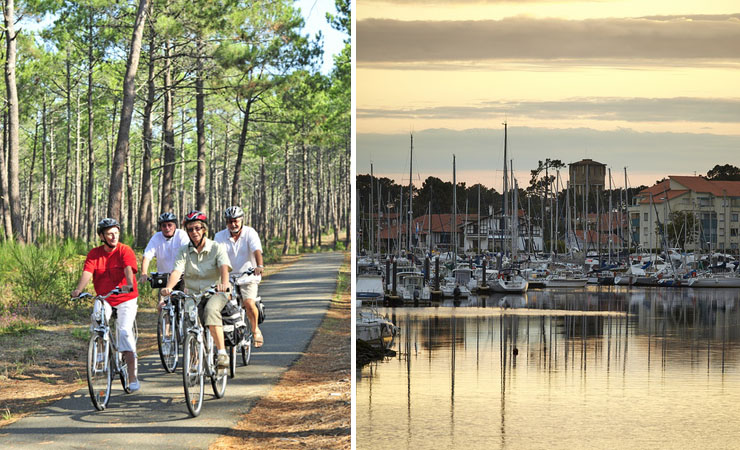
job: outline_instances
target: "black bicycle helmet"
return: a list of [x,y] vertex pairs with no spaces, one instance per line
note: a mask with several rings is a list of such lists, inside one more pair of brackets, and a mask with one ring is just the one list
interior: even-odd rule
[[98,223],[97,228],[97,234],[101,234],[102,233],[106,230],[113,227],[117,227],[120,231],[121,227],[118,221],[112,218],[104,218]]
[[168,222],[172,222],[176,224],[177,226],[177,219],[176,215],[171,212],[165,212],[160,215],[157,220],[158,225],[160,225],[163,223]]
[[239,218],[244,216],[244,211],[238,206],[231,206],[225,210],[224,215],[227,220]]
[[206,214],[197,210],[193,210],[186,215],[183,221],[184,224],[186,224],[198,221],[202,222],[207,225],[207,218]]

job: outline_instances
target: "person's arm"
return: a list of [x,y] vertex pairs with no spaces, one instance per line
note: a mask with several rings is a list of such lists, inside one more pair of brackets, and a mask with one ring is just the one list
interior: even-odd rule
[[83,271],[78,283],[77,287],[71,293],[71,297],[78,297],[82,291],[88,284],[92,278],[92,272],[87,271]]
[[134,272],[132,266],[124,266],[124,273],[127,285],[121,287],[121,292],[132,292],[134,285]]
[[162,297],[170,295],[174,287],[180,280],[182,273],[180,270],[175,269],[170,273],[167,284],[165,288],[161,289],[160,294]]
[[230,267],[226,264],[222,264],[219,268],[220,274],[220,283],[217,287],[217,292],[226,292],[230,289],[229,276]]
[[253,253],[254,255],[257,266],[256,266],[254,274],[258,276],[261,276],[264,270],[264,266],[262,254],[261,250],[255,250]]
[[148,273],[148,268],[152,258],[145,256],[144,255],[141,265],[142,269],[140,274],[139,283],[144,283],[147,281]]

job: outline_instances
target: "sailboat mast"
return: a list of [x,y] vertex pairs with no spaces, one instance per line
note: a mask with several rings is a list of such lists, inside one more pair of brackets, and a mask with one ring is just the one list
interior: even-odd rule
[[369,249],[371,257],[374,253],[374,219],[373,215],[374,187],[374,178],[373,165],[371,162],[371,173],[370,186],[371,190],[370,197],[370,204],[369,208],[370,222],[369,245]]
[[456,175],[455,156],[453,153],[453,216],[451,230],[453,249],[453,256],[454,254],[453,264],[456,264],[457,260],[457,252],[456,229]]
[[408,237],[407,252],[411,253],[411,243],[412,223],[413,219],[412,210],[412,197],[413,193],[412,176],[413,152],[413,134],[410,135],[411,140],[410,151],[410,163],[409,188],[408,211]]
[[[505,121],[503,124],[505,128],[504,141],[504,155],[503,184],[503,221],[502,232],[508,228],[506,225],[506,219],[508,216],[508,183],[507,160],[507,124]],[[505,238],[502,241],[502,253],[505,254]]]

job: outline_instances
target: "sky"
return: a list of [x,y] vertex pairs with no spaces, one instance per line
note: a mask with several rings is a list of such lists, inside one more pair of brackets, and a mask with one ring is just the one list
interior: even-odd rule
[[[417,186],[430,175],[452,181],[452,160],[455,153],[457,181],[502,189],[504,122],[508,123],[507,152],[520,186],[529,185],[530,171],[548,157],[567,164],[590,158],[611,168],[614,187],[624,187],[626,167],[628,186],[650,185],[669,175],[704,175],[717,164],[740,164],[740,2],[719,0],[605,0],[583,1],[534,0],[454,0],[356,0],[357,44],[356,158],[357,174],[370,173],[371,162],[375,176],[386,176],[404,184],[409,182],[410,134],[414,135],[413,180]],[[567,181],[567,168],[560,177]]]
[[324,52],[321,72],[326,75],[331,71],[334,65],[334,56],[340,53],[344,46],[344,40],[348,36],[332,28],[326,19],[326,13],[337,14],[334,0],[297,0],[295,3],[297,7],[301,9],[301,13],[305,21],[304,32],[314,36],[318,30],[322,32],[324,39]]

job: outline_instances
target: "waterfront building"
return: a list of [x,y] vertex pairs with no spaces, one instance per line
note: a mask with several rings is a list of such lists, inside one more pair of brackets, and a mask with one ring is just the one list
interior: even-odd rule
[[[633,239],[643,250],[656,249],[663,250],[659,226],[664,227],[670,226],[670,213],[675,212],[691,213],[697,220],[688,227],[672,232],[685,235],[685,251],[717,251],[734,254],[738,254],[740,243],[740,181],[712,181],[700,176],[670,176],[637,194],[629,210],[629,223]],[[668,247],[676,244],[668,242]]]

